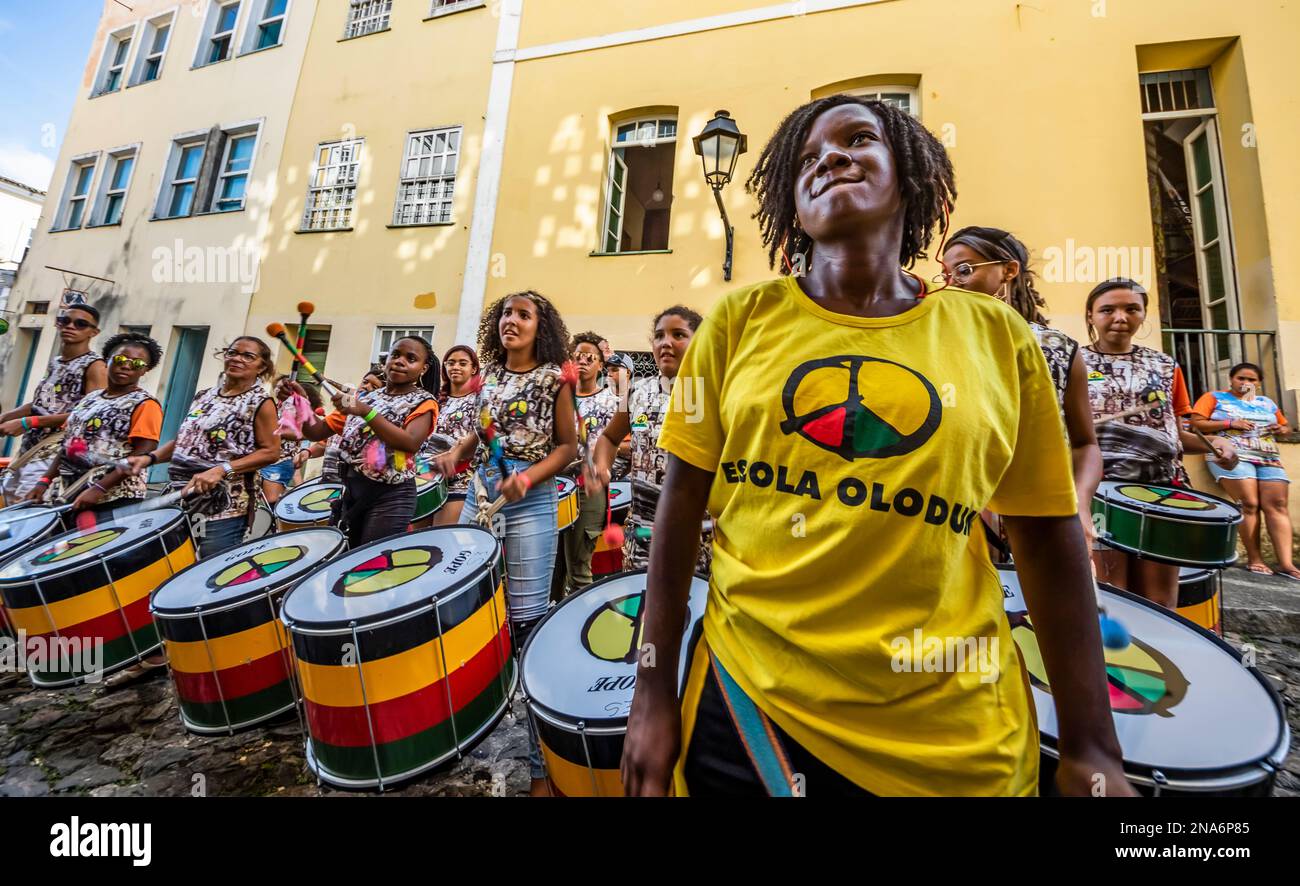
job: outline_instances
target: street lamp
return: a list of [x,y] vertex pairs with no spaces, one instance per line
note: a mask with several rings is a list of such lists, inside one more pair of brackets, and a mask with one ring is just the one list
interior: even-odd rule
[[739,155],[747,151],[747,137],[740,132],[735,122],[726,110],[719,110],[693,140],[695,151],[702,159],[705,177],[712,190],[722,218],[726,235],[726,253],[723,268],[725,281],[731,281],[732,275],[734,229],[730,224],[721,195],[722,189],[731,181]]

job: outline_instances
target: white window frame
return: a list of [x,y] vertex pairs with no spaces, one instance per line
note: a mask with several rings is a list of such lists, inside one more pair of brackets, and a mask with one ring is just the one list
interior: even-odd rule
[[916,119],[920,120],[920,92],[918,87],[898,85],[883,85],[854,88],[843,90],[841,94],[853,96],[870,100],[889,101],[889,97],[900,95],[907,95],[908,106],[904,110]]
[[[249,186],[252,181],[253,169],[256,163],[257,152],[260,145],[261,121],[242,124],[223,129],[224,143],[220,165],[215,167],[214,185],[211,203],[207,211],[215,213],[226,213],[240,211],[246,208]],[[221,201],[222,185],[227,178],[245,177],[245,190],[238,209],[219,210],[218,205]],[[251,137],[254,141],[247,171],[231,172],[226,169],[229,163],[232,144],[236,140]]]
[[[250,13],[241,45],[240,56],[284,46],[289,17],[292,11],[293,0],[286,0],[284,12],[278,15],[268,16],[268,9],[273,0],[251,0],[254,12]],[[280,22],[280,32],[276,43],[263,47],[256,46],[262,29],[277,22]]]
[[[194,213],[194,207],[198,199],[209,130],[201,130],[179,134],[173,138],[164,172],[154,204],[153,220],[165,220],[192,217]],[[167,214],[172,202],[175,186],[192,182],[195,186],[195,193],[190,205],[190,211],[183,215],[171,215]],[[199,168],[194,179],[176,179],[185,149],[190,147],[200,147],[204,153],[199,162]]]
[[[179,7],[174,8],[145,22],[136,55],[136,61],[132,68],[132,74],[128,83],[128,88],[161,79],[166,58],[170,50],[175,37],[176,14]],[[144,75],[148,62],[156,57],[158,74],[151,80],[145,80]],[[167,28],[167,37],[161,52],[155,52],[153,48],[158,34],[164,27]]]
[[[398,227],[445,224],[454,224],[453,206],[463,144],[463,128],[460,124],[407,132],[400,170],[399,181],[394,206],[392,226]],[[432,164],[438,161],[442,162],[442,170],[439,174],[408,175],[411,162]],[[438,139],[443,139],[446,149],[441,152],[436,151],[412,153],[413,147],[425,138],[433,140],[435,147]],[[407,188],[439,189],[440,195],[435,198],[427,195],[422,198],[403,199]],[[426,213],[421,221],[421,210],[427,207],[438,207],[438,216],[434,219]],[[406,204],[413,206],[414,219],[404,219],[403,208]],[[453,170],[449,175],[446,170],[449,164],[454,164]],[[454,139],[456,147],[449,147]]]
[[[101,152],[95,151],[71,158],[68,172],[51,232],[75,230],[84,228],[89,218],[89,211],[94,190],[95,177],[99,174]],[[81,176],[81,171],[89,166],[92,171],[84,194],[76,195],[75,188]],[[74,203],[82,203],[82,208],[80,222],[76,225],[69,224]]]
[[[88,227],[96,227],[113,224],[120,224],[124,216],[125,203],[139,163],[140,143],[111,149],[105,152],[104,169],[96,195],[93,212]],[[128,160],[132,162],[131,170],[123,187],[119,189],[112,187],[121,163]],[[111,222],[107,219],[110,202],[113,197],[120,197],[123,213],[116,222]]]
[[[391,21],[393,0],[348,0],[349,5],[345,19],[344,39],[351,39],[385,31],[391,29]],[[382,27],[357,27],[363,24],[378,23],[382,21]],[[358,11],[365,8],[369,11],[363,16],[357,16]]]
[[[605,181],[599,242],[596,249],[597,255],[612,255],[622,253],[621,245],[626,206],[627,186],[630,177],[625,157],[617,152],[636,147],[653,147],[663,144],[677,143],[680,136],[680,116],[673,114],[652,114],[639,117],[619,120],[611,126],[610,135],[609,161]],[[616,177],[620,167],[622,172],[617,208],[613,208]],[[660,135],[662,124],[670,121],[673,125],[673,133],[669,135]],[[619,141],[620,132],[632,126],[631,136]],[[653,134],[642,130],[647,124],[653,124]],[[607,249],[612,235],[615,247],[614,251]],[[616,224],[611,229],[611,220]]]
[[[208,10],[195,52],[193,67],[200,68],[232,60],[238,53],[238,36],[240,21],[245,18],[248,0],[210,0]],[[215,61],[209,60],[213,43],[220,37],[228,34],[230,40],[225,58]],[[224,10],[232,6],[237,7],[236,15],[230,31],[217,32],[216,28]]]
[[434,18],[472,9],[487,7],[486,0],[431,0],[431,10],[428,18]]
[[385,333],[391,333],[388,343],[390,349],[393,342],[412,335],[420,336],[433,344],[436,327],[428,326],[379,325],[375,327],[375,333],[371,355],[371,363],[383,363],[387,353],[383,348],[383,338]]
[[[320,143],[315,148],[302,220],[300,230],[304,232],[329,231],[343,231],[351,229],[355,220],[356,198],[365,151],[365,138],[353,138]],[[346,213],[345,224],[326,226],[312,224],[313,214],[336,215],[341,211]],[[332,191],[336,192],[350,190],[351,198],[344,204],[336,200],[326,204],[317,202],[318,195],[325,195]],[[334,159],[333,152],[336,148],[340,151],[349,146],[354,150],[349,160]],[[323,151],[331,151],[327,164],[322,168],[320,160]],[[352,178],[340,180],[340,173],[350,166]],[[316,184],[322,170],[326,170],[326,184]]]
[[[92,92],[91,98],[118,92],[128,85],[131,49],[136,46],[136,36],[140,26],[137,22],[109,34],[105,42],[101,61]],[[115,63],[116,55],[124,43],[126,47],[126,56],[119,65]],[[108,79],[116,71],[118,75],[117,85],[113,89],[108,89]]]

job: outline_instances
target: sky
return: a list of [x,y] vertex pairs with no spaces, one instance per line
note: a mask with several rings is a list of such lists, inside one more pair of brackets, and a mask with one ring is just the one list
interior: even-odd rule
[[0,0],[0,175],[47,191],[67,123],[80,88],[81,79],[105,0]]

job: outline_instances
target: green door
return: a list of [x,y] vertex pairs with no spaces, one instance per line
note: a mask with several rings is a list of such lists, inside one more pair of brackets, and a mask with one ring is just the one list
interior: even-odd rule
[[[33,331],[24,331],[24,336],[30,339],[27,355],[21,380],[18,390],[16,406],[22,404],[27,396],[27,390],[31,377],[31,373],[42,333],[41,328]],[[3,445],[3,456],[9,456],[15,441],[22,438],[7,437]]]
[[[202,359],[208,337],[208,327],[180,328],[170,373],[165,390],[163,405],[164,414],[160,444],[164,444],[175,439],[182,421],[189,411],[196,389]],[[166,479],[167,466],[159,465],[149,471],[148,482],[161,482]]]

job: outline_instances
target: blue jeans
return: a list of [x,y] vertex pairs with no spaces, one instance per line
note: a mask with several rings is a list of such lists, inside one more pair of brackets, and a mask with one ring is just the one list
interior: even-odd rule
[[242,543],[247,529],[247,518],[242,516],[218,520],[208,520],[203,525],[203,535],[198,538],[199,559],[206,560],[238,546]]
[[287,488],[291,485],[295,470],[292,457],[260,469],[260,475],[265,480],[276,483]]
[[[547,613],[549,606],[550,588],[558,544],[557,515],[557,491],[553,481],[537,484],[522,500],[506,504],[498,513],[498,519],[504,516],[505,528],[503,539],[507,578],[507,599],[510,618],[515,623],[534,621]],[[477,502],[473,483],[461,516],[461,523],[474,524],[476,513],[498,497],[499,472],[494,467],[481,469],[489,498],[487,502]],[[507,468],[517,472],[528,468],[531,463],[506,458]]]
[[1230,471],[1221,467],[1211,459],[1207,457],[1206,462],[1207,468],[1216,481],[1229,480],[1255,479],[1259,481],[1277,481],[1290,483],[1285,469],[1280,465],[1261,465],[1241,460],[1237,467]]

